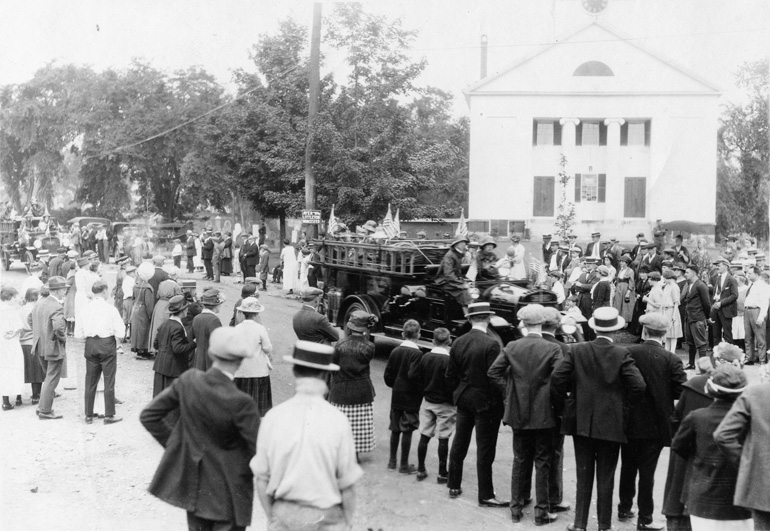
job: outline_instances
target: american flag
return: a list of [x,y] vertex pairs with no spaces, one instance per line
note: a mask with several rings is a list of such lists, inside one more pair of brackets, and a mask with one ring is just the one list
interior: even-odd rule
[[328,223],[327,230],[327,235],[331,235],[339,230],[340,225],[334,213],[334,206],[333,204],[331,211]]
[[466,221],[464,215],[464,209],[461,209],[461,214],[459,222],[456,230],[455,237],[468,238],[468,229]]
[[388,236],[389,240],[398,236],[400,232],[400,223],[398,220],[398,210],[395,221],[391,213],[391,208],[389,203],[388,210],[383,222],[383,232]]

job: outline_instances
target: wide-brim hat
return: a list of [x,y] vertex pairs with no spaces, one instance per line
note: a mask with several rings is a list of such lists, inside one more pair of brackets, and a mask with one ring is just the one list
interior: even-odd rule
[[242,330],[236,327],[222,326],[213,330],[209,338],[208,354],[210,358],[214,358],[227,361],[233,361],[239,359],[250,358],[254,356],[253,349],[250,345]]
[[189,306],[189,303],[186,298],[182,295],[176,295],[169,300],[168,310],[170,314],[175,314],[181,312]]
[[632,260],[630,256],[626,255],[622,255],[619,259],[619,261],[626,263],[628,263],[632,262]]
[[469,243],[469,238],[460,236],[455,238],[450,245],[450,247],[453,247],[459,243],[464,242],[467,244]]
[[591,317],[588,321],[588,326],[598,332],[610,332],[622,329],[625,325],[625,319],[619,315],[618,310],[613,307],[602,307],[596,309]]
[[151,262],[144,262],[139,265],[137,269],[137,273],[140,278],[145,281],[149,281],[153,277],[155,273],[155,269]]
[[86,257],[82,257],[77,259],[77,264],[79,267],[83,267],[89,264],[90,263],[90,259]]
[[367,220],[363,226],[364,229],[369,232],[375,232],[377,227],[377,223],[373,220]]
[[178,283],[180,287],[180,288],[184,289],[197,288],[197,283],[195,280],[189,279],[180,279]]
[[56,276],[48,278],[47,286],[49,290],[56,290],[63,289],[67,288],[66,279],[60,276]]
[[224,296],[220,293],[218,289],[214,288],[209,288],[204,291],[201,297],[200,301],[202,305],[207,306],[216,306],[222,304],[225,300]]
[[378,322],[378,318],[374,315],[362,310],[355,310],[349,317],[346,326],[351,330],[363,333],[367,332],[372,326]]
[[284,360],[293,364],[316,369],[328,371],[339,371],[339,365],[332,363],[334,352],[334,348],[330,346],[308,341],[301,340],[296,342],[291,356],[283,356]]
[[745,373],[739,368],[731,364],[722,364],[716,368],[706,383],[705,390],[708,395],[713,398],[727,400],[735,400],[746,388],[748,383]]
[[476,315],[495,315],[495,312],[491,310],[490,304],[487,302],[476,302],[468,305],[468,310],[465,316],[467,318]]
[[257,298],[253,297],[248,297],[242,300],[241,306],[238,306],[237,311],[244,313],[258,313],[263,312],[265,308],[261,304]]
[[482,249],[485,245],[492,244],[496,249],[497,245],[497,244],[493,238],[489,235],[484,235],[478,243],[478,244]]
[[594,257],[588,256],[589,257],[585,257],[584,262],[587,264],[597,264],[599,263],[599,259]]

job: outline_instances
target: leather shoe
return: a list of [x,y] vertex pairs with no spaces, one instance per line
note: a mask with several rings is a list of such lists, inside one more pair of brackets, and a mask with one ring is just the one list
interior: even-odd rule
[[437,477],[437,484],[447,484],[448,482],[448,476],[444,476],[440,475],[438,476]]
[[500,508],[509,507],[510,503],[507,501],[502,501],[495,498],[491,498],[486,500],[479,500],[479,506],[481,507]]
[[462,493],[462,489],[460,488],[456,488],[458,489],[449,489],[449,497],[453,499],[459,497]]
[[550,513],[546,513],[540,516],[535,516],[535,525],[540,526],[550,524],[556,521],[559,517],[555,514]]
[[653,522],[648,523],[637,523],[637,531],[660,531],[666,528],[664,524]]
[[528,498],[524,500],[522,504],[522,507],[526,507],[530,505],[532,503],[533,499],[532,498]]
[[105,416],[104,419],[104,424],[112,424],[117,423],[123,420],[122,417],[112,416]]
[[428,473],[425,471],[418,470],[417,475],[416,477],[417,481],[421,481],[427,478],[428,477]]
[[416,466],[411,464],[410,465],[404,466],[400,466],[399,469],[399,474],[403,475],[407,475],[416,474],[418,471]]
[[748,366],[753,365],[756,363],[753,361],[747,361],[744,365]]
[[519,523],[521,520],[523,515],[521,514],[523,513],[512,513],[511,516],[512,522],[515,523]]
[[635,517],[636,513],[632,510],[624,511],[619,510],[618,513],[618,519],[621,521],[626,521],[631,519]]
[[86,417],[85,418],[85,423],[88,424],[92,424],[93,422],[93,416],[88,416]]
[[693,370],[695,369],[694,365],[690,364],[689,364],[684,367],[684,370]]
[[397,466],[395,461],[389,461],[387,466],[388,470],[396,470]]
[[38,416],[40,420],[52,420],[61,419],[64,417],[61,415],[55,414],[53,411],[50,413],[39,412]]
[[561,502],[563,503],[555,504],[551,504],[550,507],[550,511],[553,513],[566,512],[570,510],[571,509],[571,505],[565,502]]
[[577,527],[573,524],[575,523],[570,523],[569,525],[568,523],[566,530],[569,531],[586,531],[586,529],[585,528]]

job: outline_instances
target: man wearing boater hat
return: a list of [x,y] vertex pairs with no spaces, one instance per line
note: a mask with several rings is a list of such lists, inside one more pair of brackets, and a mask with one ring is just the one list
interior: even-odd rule
[[465,237],[457,237],[452,243],[449,250],[445,255],[440,266],[436,277],[435,284],[440,287],[454,298],[462,307],[464,312],[466,311],[471,299],[462,271],[462,261],[466,251],[469,240]]
[[[208,354],[213,360],[209,371],[188,370],[148,404],[139,416],[146,430],[166,449],[148,490],[151,494],[172,505],[186,509],[189,530],[243,530],[251,524],[254,491],[249,462],[256,452],[256,442],[260,419],[256,402],[237,388],[233,380],[242,360],[252,355],[244,337],[234,328],[222,327],[212,333]],[[166,422],[169,416],[177,418],[175,423]]]
[[599,530],[611,530],[614,479],[621,444],[627,441],[624,431],[624,414],[644,393],[646,385],[628,350],[614,344],[615,332],[624,328],[625,322],[614,307],[602,307],[596,309],[588,324],[596,333],[596,340],[574,344],[551,375],[551,394],[556,413],[562,412],[562,434],[573,436],[577,476],[577,487],[574,525],[570,524],[567,529],[571,531],[585,530],[588,520],[595,473],[597,482],[597,513]]
[[472,432],[476,428],[476,442],[477,450],[476,463],[478,474],[478,502],[481,507],[508,507],[508,502],[498,500],[494,491],[492,469],[495,456],[499,427],[504,411],[504,404],[486,373],[501,352],[500,344],[486,333],[493,313],[488,302],[478,302],[469,305],[466,317],[472,326],[471,330],[457,339],[452,347],[446,373],[447,384],[453,391],[453,399],[457,409],[456,431],[450,454],[448,485],[450,498],[458,498],[462,493],[463,464],[468,451]]
[[297,341],[292,356],[283,356],[292,365],[296,383],[296,395],[270,410],[262,420],[257,443],[257,454],[250,463],[255,477],[258,496],[268,519],[268,529],[284,530],[293,529],[313,530],[328,529],[352,529],[355,504],[355,484],[364,473],[357,463],[352,431],[347,416],[323,399],[328,389],[325,383],[327,373],[339,370],[339,366],[332,363],[334,347],[305,341]]

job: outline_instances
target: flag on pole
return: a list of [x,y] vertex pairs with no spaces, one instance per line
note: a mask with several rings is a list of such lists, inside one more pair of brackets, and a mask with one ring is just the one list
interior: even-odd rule
[[393,221],[395,228],[395,232],[397,236],[401,234],[400,223],[400,208],[398,208]]
[[383,232],[388,236],[389,240],[398,236],[400,231],[398,224],[394,222],[391,212],[391,208],[389,203],[387,213],[383,222]]
[[330,217],[328,222],[327,231],[327,235],[331,235],[339,230],[340,226],[334,212],[334,204],[331,210]]
[[464,215],[464,209],[461,209],[461,214],[459,222],[456,230],[455,237],[457,238],[461,237],[464,238],[468,238],[468,229],[466,221]]

